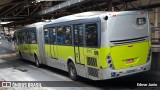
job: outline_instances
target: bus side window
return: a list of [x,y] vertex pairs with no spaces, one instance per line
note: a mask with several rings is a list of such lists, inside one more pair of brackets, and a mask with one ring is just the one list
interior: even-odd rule
[[27,31],[26,34],[26,41],[24,42],[29,43],[29,31]]
[[31,31],[31,43],[34,43],[32,44],[37,43],[36,36],[36,32],[35,31]]
[[26,43],[26,38],[27,40],[26,33],[27,32],[23,32],[22,35],[23,39],[22,37],[22,43]]
[[63,35],[64,40],[64,44],[67,45],[71,45],[72,43],[72,38],[71,27],[70,26],[66,26],[62,28],[64,29],[63,30],[64,36]]
[[18,44],[22,44],[22,41],[21,32],[18,32]]
[[21,35],[20,37],[20,33],[19,31],[17,37],[18,35],[18,44],[22,44],[20,42]]
[[25,36],[26,32],[22,31],[22,43],[25,44],[26,42],[26,34]]
[[17,44],[20,44],[20,35],[18,31],[17,34]]
[[30,41],[30,31],[27,31],[27,43],[30,43],[31,39]]
[[48,29],[44,29],[44,36],[45,44],[49,44],[49,30]]
[[27,43],[30,43],[30,31],[27,31],[26,34],[27,39],[26,40]]
[[16,44],[17,42],[17,32],[14,32],[13,37],[12,41],[13,40]]
[[57,32],[57,44],[62,45],[64,44],[64,36],[62,27],[58,27]]
[[20,44],[24,43],[23,42],[23,34],[24,33],[20,32]]
[[54,27],[55,28],[50,28],[50,39],[52,44],[56,44],[56,28]]
[[75,34],[74,39],[74,44],[77,45],[83,46],[83,26],[81,25],[74,25],[74,36]]
[[85,27],[85,31],[86,31],[85,35],[86,39],[86,46],[93,47],[98,47],[98,31],[97,24],[87,24]]

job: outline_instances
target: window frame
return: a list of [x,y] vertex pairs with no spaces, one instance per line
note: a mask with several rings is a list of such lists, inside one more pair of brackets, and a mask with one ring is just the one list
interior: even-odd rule
[[[75,24],[73,26],[73,42],[74,46],[84,47],[84,39],[85,41],[84,36],[85,36],[84,31],[84,24],[80,23],[82,24]],[[80,26],[81,25],[82,27],[82,44],[77,43],[79,44],[75,44],[75,26]],[[78,32],[78,43],[79,41],[79,30]]]
[[[30,41],[31,39],[30,43],[33,44],[37,44],[37,35],[35,30],[30,30]],[[32,36],[33,32],[35,35],[35,42],[31,42],[34,40],[32,40]]]
[[[67,26],[63,26],[63,36],[65,32],[66,35],[66,30],[64,33],[64,27],[67,28],[65,27],[70,27],[70,36],[71,34],[70,41],[72,41],[68,44],[65,43],[65,41],[64,41],[64,45],[67,46],[72,46],[73,41],[72,37],[73,39],[73,35],[72,30],[73,30],[71,25],[65,25]],[[66,40],[66,39],[65,38],[65,40]]]
[[[73,46],[73,32],[72,25],[64,25],[60,26],[57,26],[57,29],[56,36],[57,34],[56,39],[56,44],[58,45],[69,46]],[[70,27],[70,32],[71,36],[70,40],[71,38],[71,43],[69,44],[65,44],[64,37],[63,40],[62,45],[61,42],[59,44],[58,39],[62,38],[60,37],[59,36],[59,30],[58,32],[59,28],[62,28],[62,34],[63,32],[62,36],[65,36],[63,35],[67,33],[65,32],[64,31],[65,26],[66,27]]]
[[[85,47],[94,48],[99,48],[100,46],[100,32],[99,23],[95,22],[90,22],[92,23],[85,23],[84,26],[84,37]],[[97,46],[88,46],[87,44],[86,31],[86,27],[87,25],[91,25],[94,24],[97,26]]]
[[[49,34],[50,36],[49,29],[50,28],[44,28],[43,31],[44,35],[43,39],[44,37],[44,44],[50,44],[50,38]],[[49,30],[48,31],[48,43],[46,43],[45,34],[45,29]]]
[[[49,27],[49,34],[50,40],[50,44],[55,45],[57,44],[57,27]],[[55,35],[53,35],[53,29],[55,29]],[[53,41],[53,36],[55,36],[54,40]],[[51,31],[52,31],[52,32],[51,33]]]
[[[63,44],[59,44],[58,40],[59,38],[59,28],[61,28],[62,29],[62,33],[63,31],[63,26],[57,26],[57,30],[56,35],[57,33],[56,44],[59,45],[65,45]],[[63,37],[63,34],[62,35]]]

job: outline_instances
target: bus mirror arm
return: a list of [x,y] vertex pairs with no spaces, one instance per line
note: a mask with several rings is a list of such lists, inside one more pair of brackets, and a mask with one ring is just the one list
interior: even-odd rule
[[106,16],[105,15],[104,20],[108,20],[108,16]]

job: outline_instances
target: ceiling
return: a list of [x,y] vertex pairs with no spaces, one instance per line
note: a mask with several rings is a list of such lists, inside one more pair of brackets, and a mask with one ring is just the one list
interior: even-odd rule
[[0,18],[3,22],[3,18],[5,20],[4,18],[6,18],[4,17],[9,18],[7,17],[5,17],[11,13],[12,13],[12,11],[16,10],[14,9],[19,9],[17,8],[23,5],[24,5],[24,1],[22,0],[4,0],[0,2]]
[[64,0],[52,0],[52,2],[47,2],[43,1],[39,3],[34,0],[4,0],[0,2],[0,18],[1,22],[3,22],[14,21],[14,22],[26,20],[30,16],[36,13],[37,12],[38,12],[49,7],[51,7],[51,5],[56,5],[60,3],[64,2]]
[[121,11],[122,10],[148,9],[158,7],[160,6],[160,0],[39,0],[42,2],[40,2],[37,0],[1,0],[0,5],[0,18],[1,22],[5,22],[12,21],[12,23],[6,25],[14,26],[19,25],[23,25],[36,22],[41,21],[45,19],[50,19],[57,18],[63,16],[81,12],[90,11],[100,10],[107,11],[112,9],[111,7],[113,6],[115,10]]
[[1,10],[4,6],[2,5],[5,5],[13,1],[14,0],[4,0],[6,1],[1,1],[0,4],[1,7],[0,8]]

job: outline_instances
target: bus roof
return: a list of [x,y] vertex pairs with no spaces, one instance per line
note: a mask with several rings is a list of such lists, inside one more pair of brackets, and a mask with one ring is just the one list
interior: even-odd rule
[[55,19],[50,20],[50,22],[39,22],[27,25],[21,28],[20,28],[16,30],[21,30],[26,28],[35,27],[41,25],[47,25],[51,24],[64,22],[76,20],[84,19],[93,18],[97,18],[101,16],[102,15],[107,15],[108,16],[116,14],[117,15],[121,15],[134,14],[138,14],[140,12],[146,12],[144,11],[121,11],[117,12],[115,11],[111,12],[103,11],[91,11],[87,12],[79,13],[76,14],[65,16]]
[[75,14],[62,17],[61,17],[57,19],[53,19],[53,21],[49,24],[53,23],[57,23],[69,21],[75,20],[84,19],[91,17],[97,17],[102,14],[107,13],[104,11],[92,11],[90,12],[86,12]]
[[138,14],[140,12],[145,12],[143,11],[121,11],[117,12],[115,11],[111,12],[103,11],[89,11],[91,12],[86,12],[75,14],[62,17],[61,17],[57,19],[53,19],[51,20],[53,21],[48,24],[57,23],[64,22],[76,20],[85,19],[96,17],[100,17],[101,15],[105,15],[104,14],[108,16],[116,14],[117,15],[123,15],[134,14]]
[[42,25],[44,25],[50,22],[37,22],[32,24],[31,24],[23,26],[23,27],[16,29],[16,31],[17,31],[29,28],[36,27]]

